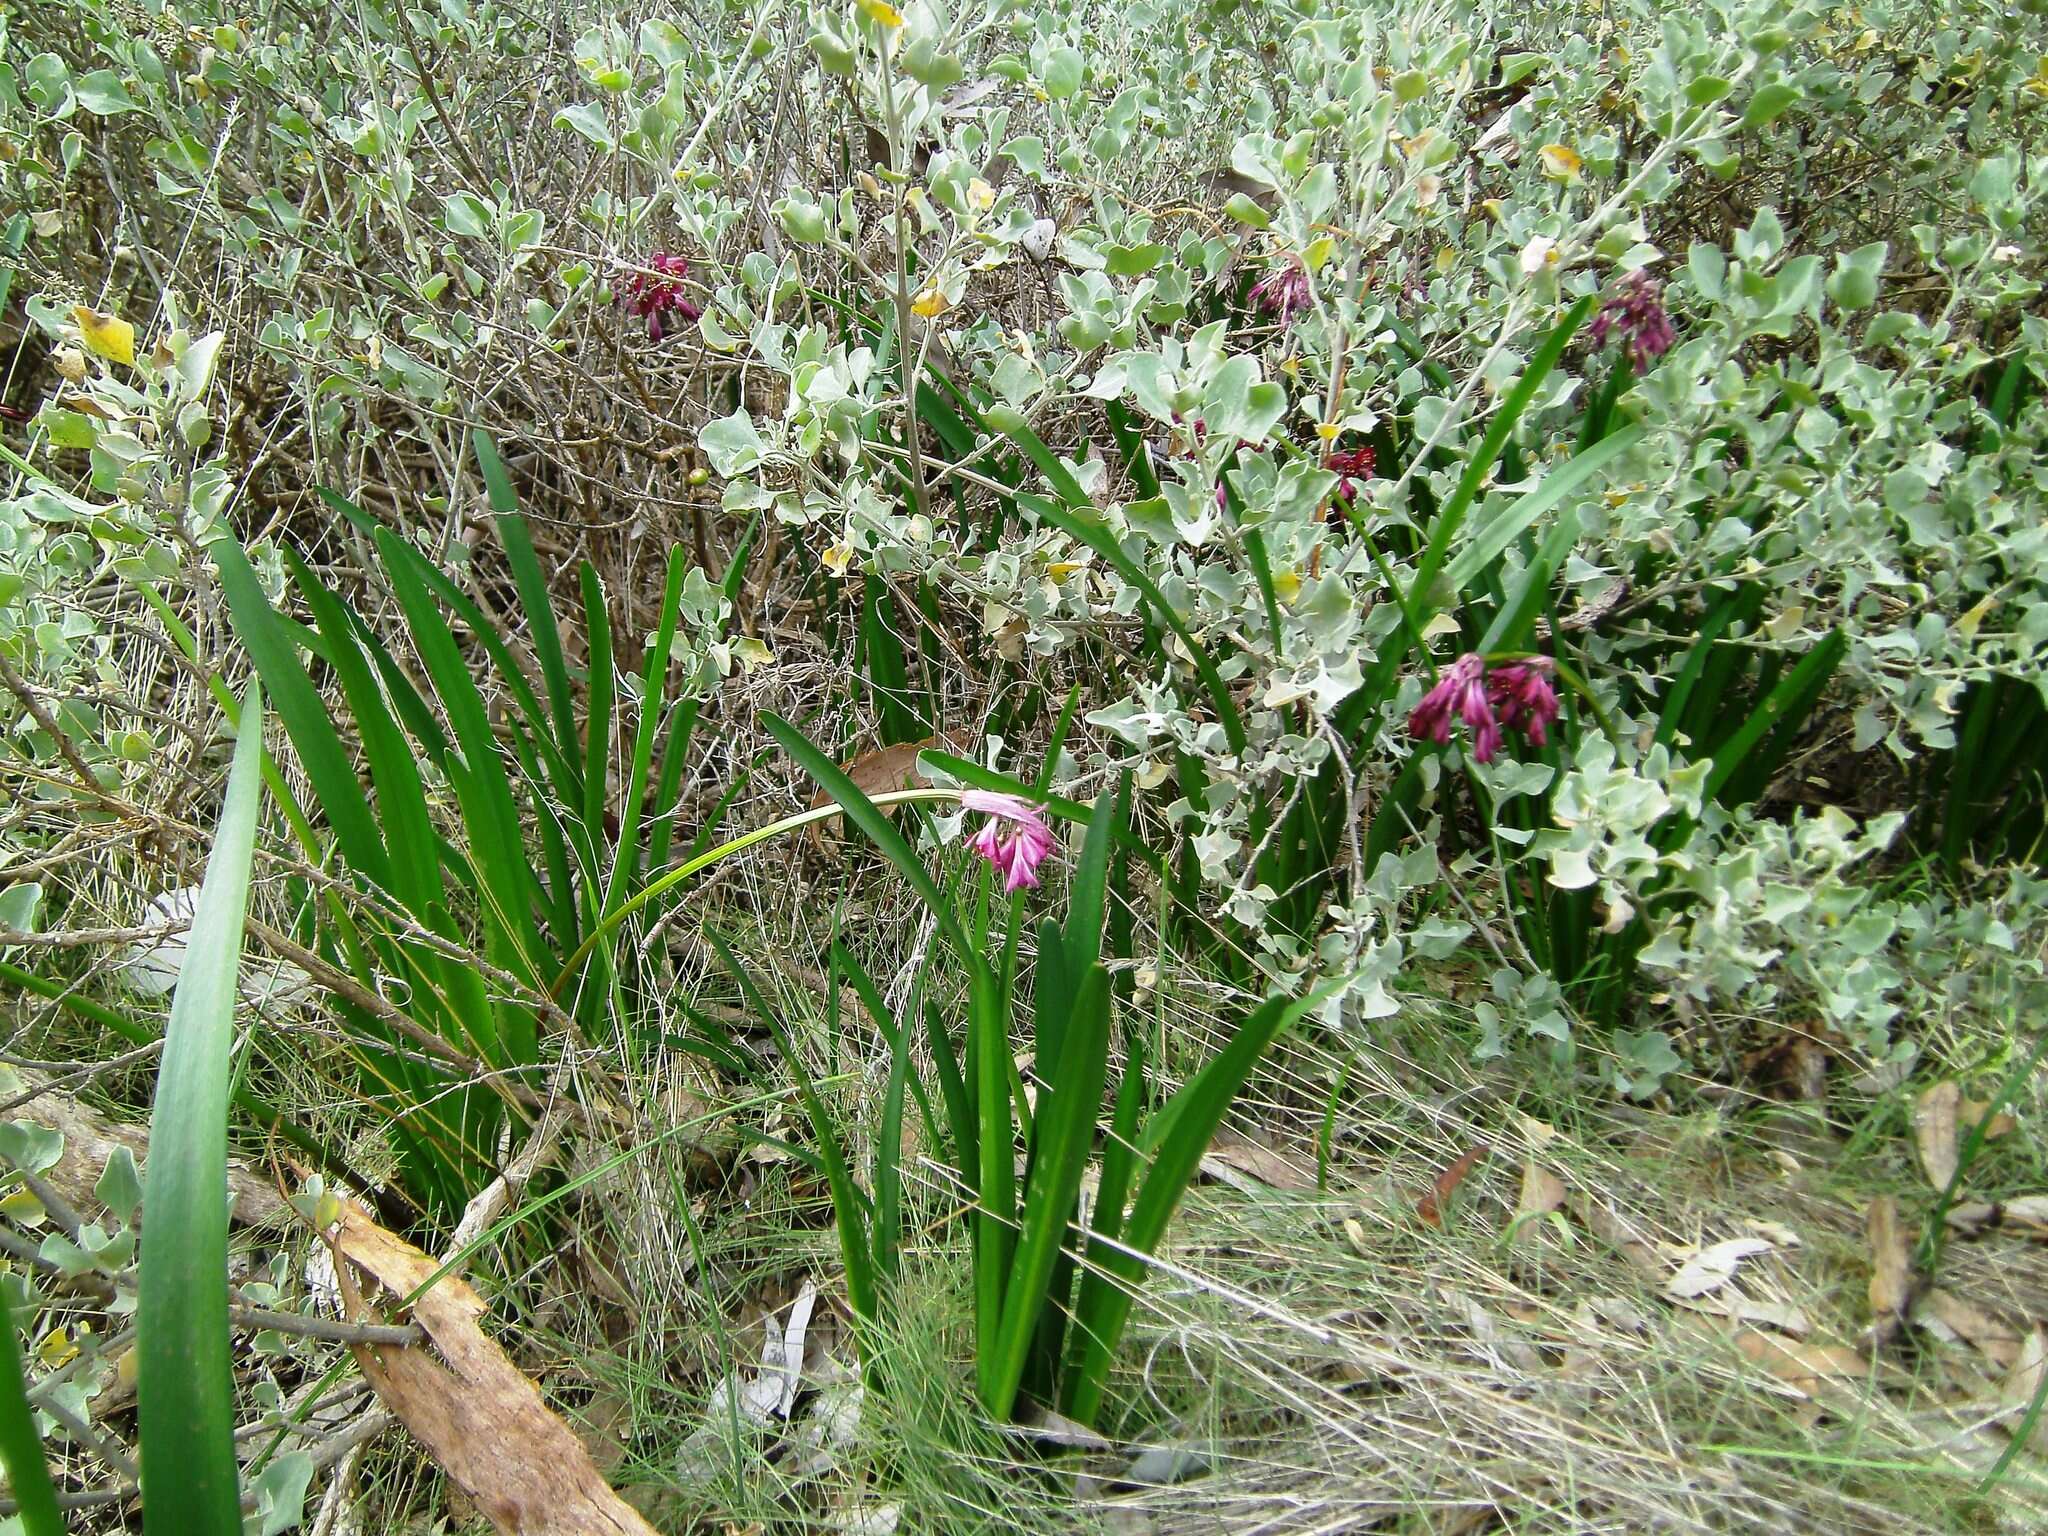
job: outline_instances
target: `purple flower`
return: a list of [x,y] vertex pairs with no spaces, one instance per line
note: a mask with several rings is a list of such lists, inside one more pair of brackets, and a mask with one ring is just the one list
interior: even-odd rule
[[1294,314],[1309,307],[1311,303],[1311,290],[1307,269],[1298,258],[1289,257],[1250,289],[1248,297],[1256,307],[1276,317],[1283,326],[1289,324]]
[[1660,298],[1661,285],[1641,269],[1624,278],[1619,292],[1605,299],[1587,333],[1594,347],[1604,347],[1617,332],[1623,339],[1625,355],[1639,373],[1674,344],[1677,334]]
[[664,315],[677,315],[694,321],[701,313],[700,307],[689,298],[683,284],[691,266],[684,257],[658,252],[649,258],[650,271],[637,270],[629,273],[615,295],[615,302],[622,302],[635,317],[647,318],[650,340],[660,341],[664,334]]
[[1504,728],[1521,731],[1535,747],[1546,745],[1548,723],[1559,716],[1559,701],[1548,677],[1554,664],[1542,656],[1505,664],[1490,671],[1482,654],[1468,652],[1448,666],[1410,714],[1409,731],[1414,738],[1448,745],[1454,717],[1461,719],[1473,734],[1473,756],[1481,764],[1491,763],[1503,741]]
[[1037,869],[1054,847],[1054,837],[1043,819],[1042,809],[1019,797],[996,792],[966,791],[960,796],[964,810],[986,814],[989,818],[969,841],[967,846],[987,860],[1004,878],[1005,892],[1038,885]]

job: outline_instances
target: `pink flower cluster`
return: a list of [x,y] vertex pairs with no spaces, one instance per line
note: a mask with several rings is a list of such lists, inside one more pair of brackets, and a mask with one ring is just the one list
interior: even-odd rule
[[1311,290],[1307,270],[1299,259],[1290,257],[1274,268],[1249,290],[1248,297],[1254,306],[1276,317],[1283,326],[1289,324],[1294,314],[1309,307],[1311,303]]
[[989,818],[968,842],[968,847],[988,861],[1002,875],[1006,893],[1038,885],[1037,868],[1054,848],[1054,839],[1040,808],[1015,795],[969,790],[961,795],[961,804],[966,811],[986,814]]
[[1327,453],[1323,461],[1323,468],[1335,472],[1341,477],[1336,493],[1347,502],[1354,500],[1356,490],[1353,478],[1370,479],[1376,475],[1376,453],[1372,446],[1364,445],[1354,449]]
[[1594,347],[1604,347],[1617,332],[1622,339],[1628,360],[1640,373],[1675,343],[1676,331],[1661,299],[1661,285],[1641,269],[1622,281],[1619,292],[1605,300],[1587,332]]
[[624,304],[634,316],[647,319],[650,339],[660,341],[665,333],[664,316],[677,315],[693,321],[701,314],[701,307],[688,297],[683,282],[691,267],[686,258],[659,251],[648,259],[649,271],[634,271],[628,274],[618,291],[616,301]]
[[1561,707],[1550,676],[1554,666],[1547,657],[1535,657],[1490,668],[1480,653],[1467,653],[1448,666],[1410,714],[1409,731],[1414,738],[1448,745],[1454,716],[1463,721],[1473,734],[1473,755],[1480,764],[1490,763],[1499,750],[1505,729],[1519,730],[1537,748],[1546,745],[1548,724],[1557,718]]

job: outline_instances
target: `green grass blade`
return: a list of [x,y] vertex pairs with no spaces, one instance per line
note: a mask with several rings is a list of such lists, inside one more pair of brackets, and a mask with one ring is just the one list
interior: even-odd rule
[[[519,512],[518,496],[492,437],[480,428],[472,430],[472,446],[525,614],[554,725],[554,739],[561,762],[573,770],[579,763],[579,745],[575,711],[562,642],[547,583],[534,551],[528,526]],[[571,773],[568,788],[580,792],[580,784]],[[536,731],[543,728],[538,717],[533,722]]]
[[716,933],[706,935],[750,1006],[766,1024],[782,1056],[818,1143],[817,1154],[831,1193],[847,1284],[848,1300],[856,1316],[871,1324],[879,1320],[877,1282],[866,1234],[869,1207],[854,1184],[842,1150],[838,1129],[819,1099],[783,1025],[779,1012],[763,996],[749,971]]
[[[1082,1317],[1081,1302],[1099,1306],[1095,1293],[1103,1267],[1109,1262],[1121,1237],[1131,1185],[1138,1166],[1139,1121],[1145,1106],[1146,1084],[1142,1043],[1133,1035],[1127,1039],[1125,1068],[1115,1101],[1110,1130],[1103,1146],[1096,1194],[1089,1214],[1082,1295],[1074,1309],[1075,1318]],[[1078,1326],[1066,1333],[1063,1348],[1059,1334],[1047,1326],[1041,1339],[1049,1357],[1041,1368],[1047,1385],[1064,1353],[1063,1379],[1078,1372],[1090,1350],[1089,1335]],[[1070,1286],[1062,1286],[1058,1295],[1071,1295]]]
[[[975,1241],[977,1338],[995,1338],[1007,1276],[1015,1212],[1014,1124],[1010,1116],[1008,1025],[1006,1009],[989,966],[911,848],[889,820],[833,762],[789,723],[766,711],[760,716],[768,731],[838,805],[847,820],[859,828],[896,867],[930,911],[939,930],[968,974],[969,1054],[973,1062],[972,1108],[976,1117],[977,1159],[973,1189],[978,1201]],[[978,1363],[986,1398],[991,1359],[985,1355]]]
[[883,742],[888,745],[919,740],[931,734],[931,729],[915,706],[903,644],[891,617],[895,606],[889,586],[871,573],[864,579],[859,632],[860,661],[855,674],[866,678],[869,707],[879,721]]
[[57,1501],[32,1409],[28,1401],[19,1335],[4,1290],[0,1288],[0,1387],[0,1464],[4,1464],[9,1491],[17,1506],[17,1518],[23,1536],[64,1536],[65,1526]]
[[240,1536],[239,1479],[234,1445],[233,1382],[229,1352],[227,1257],[227,1131],[234,1018],[248,892],[261,797],[261,698],[252,686],[243,714],[226,795],[173,998],[152,1118],[145,1187],[138,1312],[138,1398],[147,1536]]
[[[202,661],[195,637],[170,606],[148,582],[124,576],[130,587],[150,606],[183,656],[205,676],[207,689],[222,710],[232,730],[239,727],[239,706],[222,675]],[[317,863],[323,855],[323,843],[317,838],[290,788],[277,771],[274,760],[266,748],[263,761],[264,784],[274,802],[280,808],[296,842],[309,861]]]
[[1657,745],[1671,746],[1686,717],[1692,695],[1707,670],[1721,637],[1743,616],[1749,588],[1743,587],[1722,595],[1696,627],[1682,663],[1664,695],[1654,740]]
[[840,807],[845,817],[875,844],[876,848],[897,868],[934,917],[943,937],[965,963],[980,960],[950,903],[942,895],[921,860],[893,824],[856,784],[797,728],[775,714],[764,712],[760,719],[781,746]]
[[[1431,616],[1429,600],[1445,564],[1452,541],[1531,402],[1598,301],[1596,296],[1581,298],[1546,337],[1494,415],[1478,447],[1469,457],[1453,494],[1432,520],[1429,540],[1401,602],[1404,610],[1418,626]],[[1339,710],[1338,727],[1349,737],[1368,714],[1377,710],[1406,659],[1407,647],[1389,645],[1377,660],[1364,685]]]
[[[533,915],[540,893],[524,848],[521,824],[504,761],[485,704],[449,626],[432,600],[430,587],[405,558],[396,538],[387,531],[375,539],[420,658],[430,677],[461,754],[460,770],[452,756],[448,765],[464,809],[468,854],[477,866],[477,896],[501,938],[502,962],[532,984],[538,985],[541,947]],[[533,1060],[530,1041],[515,1042],[513,1059],[523,1065]]]
[[958,1057],[936,1004],[928,1000],[924,1010],[924,1023],[952,1133],[954,1168],[964,1182],[971,1187],[978,1162],[977,1124],[967,1086]]
[[1516,592],[1496,613],[1478,648],[1487,653],[1518,648],[1530,634],[1533,621],[1543,608],[1555,575],[1575,546],[1580,531],[1577,509],[1568,509],[1550,529],[1527,568],[1521,573]]
[[1124,803],[1124,793],[1105,790],[1098,798],[1091,813],[1079,863],[1070,886],[1069,907],[1064,926],[1067,977],[1081,979],[1100,957],[1112,827],[1125,819],[1116,813]]
[[330,665],[334,667],[368,760],[376,797],[376,815],[389,840],[394,892],[415,915],[423,916],[443,895],[432,825],[416,754],[402,736],[385,703],[341,605],[295,554],[285,551],[285,561],[292,580],[327,643]]
[[[893,1059],[904,1036],[914,1041],[915,1030],[910,1020],[900,1020],[892,1015],[871,975],[835,936],[830,953],[831,966],[852,984],[864,1007],[889,1046]],[[929,1144],[935,1147],[942,1145],[940,1129],[927,1093],[917,1073],[911,1070],[905,1084],[918,1106]],[[909,1045],[907,1040],[901,1048],[907,1052]]]
[[[906,1085],[910,1078],[910,1047],[913,1031],[900,1025],[892,1031],[885,1031],[891,1047],[889,1076],[885,1090],[874,1174],[873,1265],[878,1285],[893,1279],[898,1272],[902,1231],[902,1185],[901,1166],[903,1113]],[[836,1012],[837,988],[832,989]],[[930,1118],[928,1106],[924,1113],[928,1125]]]
[[373,540],[388,568],[396,561],[453,613],[487,653],[519,708],[520,714],[552,748],[552,738],[533,687],[488,616],[449,578],[408,541],[351,502],[326,488],[318,486],[317,491],[326,505]]

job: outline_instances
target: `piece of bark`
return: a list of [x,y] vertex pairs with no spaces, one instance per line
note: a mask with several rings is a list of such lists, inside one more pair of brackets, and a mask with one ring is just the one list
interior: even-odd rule
[[440,1267],[433,1258],[380,1227],[352,1201],[332,1242],[352,1312],[365,1311],[353,1270],[371,1278],[387,1295],[388,1311],[409,1310],[432,1346],[351,1345],[351,1352],[377,1395],[498,1530],[510,1536],[654,1536],[653,1528],[610,1489],[575,1431],[545,1405],[536,1387],[479,1328],[486,1304],[467,1283],[452,1271],[435,1281],[404,1309],[396,1305],[428,1282]]

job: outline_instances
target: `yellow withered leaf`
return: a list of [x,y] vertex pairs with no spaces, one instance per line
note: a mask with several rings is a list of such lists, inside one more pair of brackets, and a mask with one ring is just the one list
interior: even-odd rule
[[1544,175],[1554,180],[1563,181],[1577,180],[1582,166],[1581,157],[1569,147],[1559,144],[1547,144],[1539,152],[1539,159]]
[[132,367],[135,357],[135,332],[133,326],[113,314],[104,314],[84,305],[74,305],[73,316],[80,328],[81,338],[86,348],[99,357]]
[[913,301],[911,307],[913,313],[922,318],[934,318],[943,312],[947,307],[944,293],[935,286],[924,288]]
[[900,11],[885,0],[857,0],[858,7],[867,17],[883,27],[892,28],[902,27],[904,19]]

